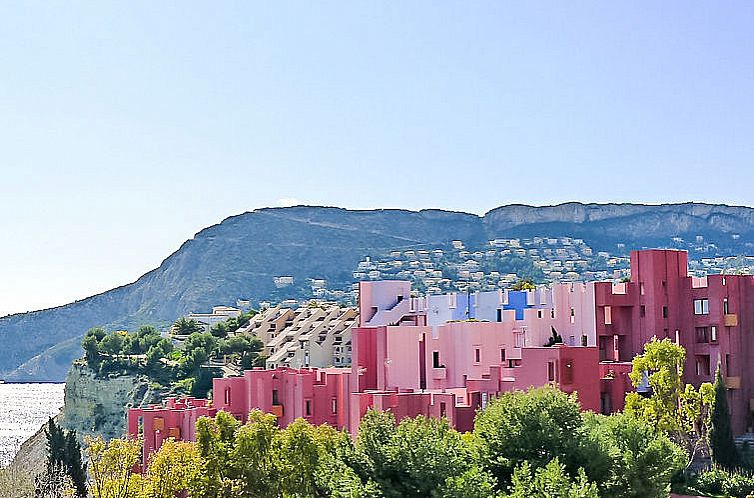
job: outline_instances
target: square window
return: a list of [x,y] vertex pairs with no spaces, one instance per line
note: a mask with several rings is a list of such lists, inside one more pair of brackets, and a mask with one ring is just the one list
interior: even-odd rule
[[709,315],[709,300],[705,298],[706,299],[698,299],[694,300],[694,315]]

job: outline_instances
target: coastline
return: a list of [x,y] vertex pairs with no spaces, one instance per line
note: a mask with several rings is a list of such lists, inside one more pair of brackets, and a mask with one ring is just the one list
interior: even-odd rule
[[[47,445],[45,433],[45,423],[43,423],[37,431],[23,442],[19,448],[12,461],[8,464],[6,468],[18,472],[27,473],[33,476],[41,473],[44,469],[47,456]],[[59,424],[63,414],[62,407],[58,414],[52,418]]]

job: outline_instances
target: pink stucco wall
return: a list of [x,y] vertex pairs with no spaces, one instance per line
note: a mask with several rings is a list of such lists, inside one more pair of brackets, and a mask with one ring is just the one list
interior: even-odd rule
[[[366,409],[373,407],[392,411],[398,419],[420,415],[443,417],[460,430],[471,430],[476,410],[498,393],[553,383],[566,392],[576,392],[583,409],[606,412],[622,410],[625,393],[632,389],[628,376],[632,359],[652,336],[677,338],[687,348],[686,379],[695,384],[711,380],[715,365],[720,360],[730,387],[729,395],[735,432],[741,432],[753,424],[749,406],[754,398],[754,342],[747,339],[754,335],[754,276],[711,276],[702,280],[687,277],[687,256],[684,252],[651,250],[632,253],[632,280],[626,283],[563,284],[533,293],[520,321],[512,309],[496,314],[496,321],[456,321],[427,326],[425,301],[411,300],[408,281],[364,282],[360,283],[362,324],[352,331],[352,369],[250,369],[242,377],[214,379],[213,406],[202,400],[171,400],[164,406],[129,411],[129,434],[144,433],[146,458],[170,435],[192,440],[196,419],[223,409],[243,421],[253,408],[276,414],[282,427],[301,417],[315,424],[325,423],[355,432]],[[554,326],[567,344],[543,347]],[[708,299],[710,312],[701,316],[694,313],[694,299]],[[699,340],[700,329],[717,326],[714,340]],[[700,358],[710,362],[710,371],[697,372]],[[493,312],[497,301],[493,299],[483,305]],[[443,300],[434,300],[432,306],[445,305]]]

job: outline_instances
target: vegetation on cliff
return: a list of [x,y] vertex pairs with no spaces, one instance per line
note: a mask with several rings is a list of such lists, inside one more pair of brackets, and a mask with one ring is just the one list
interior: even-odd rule
[[264,363],[259,354],[263,346],[259,338],[243,335],[230,335],[247,323],[254,312],[250,312],[214,325],[209,332],[201,332],[201,327],[191,320],[180,319],[174,323],[174,331],[178,334],[188,334],[177,348],[170,339],[163,337],[157,329],[151,326],[141,326],[135,332],[121,331],[107,332],[101,328],[91,328],[85,335],[82,344],[85,353],[84,360],[87,367],[100,376],[115,375],[144,375],[158,388],[162,388],[174,393],[206,396],[211,387],[212,378],[223,375],[221,371],[208,365],[209,360],[221,360],[225,363],[234,364],[244,370]]

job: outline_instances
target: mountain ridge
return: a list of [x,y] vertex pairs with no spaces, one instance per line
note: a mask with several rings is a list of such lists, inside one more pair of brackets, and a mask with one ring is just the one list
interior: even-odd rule
[[339,285],[349,285],[353,268],[362,257],[372,252],[419,245],[440,245],[458,239],[470,244],[483,244],[494,238],[542,236],[570,236],[582,238],[597,250],[613,249],[620,242],[630,249],[661,245],[674,236],[702,236],[716,241],[721,254],[754,254],[754,209],[746,206],[689,202],[669,204],[599,203],[568,202],[549,206],[510,204],[492,209],[483,215],[440,209],[407,210],[401,209],[352,210],[331,206],[299,206],[262,208],[230,216],[199,231],[163,260],[158,267],[145,273],[131,283],[64,305],[0,318],[0,335],[8,345],[0,354],[0,375],[8,380],[59,380],[64,376],[67,360],[80,352],[72,345],[89,327],[103,325],[111,328],[128,327],[144,323],[167,324],[180,315],[193,311],[205,310],[216,304],[233,304],[237,298],[265,299],[275,291],[272,276],[291,275],[298,281],[320,277]]

